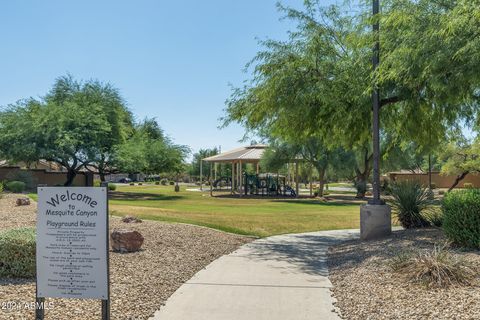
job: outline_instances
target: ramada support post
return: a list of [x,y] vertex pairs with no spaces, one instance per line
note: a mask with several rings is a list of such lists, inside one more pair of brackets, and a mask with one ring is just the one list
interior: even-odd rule
[[200,190],[204,191],[203,190],[203,160],[200,160]]
[[[374,80],[373,85],[372,102],[373,106],[373,124],[372,128],[373,146],[373,199],[367,204],[361,206],[360,211],[360,236],[362,240],[368,240],[383,237],[391,234],[391,208],[382,201],[380,197],[380,170],[379,166],[380,158],[380,118],[379,114],[380,110],[380,99],[379,88]],[[373,56],[372,61],[374,73],[377,68],[379,63],[379,54],[380,50],[379,37],[379,23],[378,19],[379,9],[379,0],[373,0],[372,10],[374,19],[373,30],[375,42],[373,50]]]

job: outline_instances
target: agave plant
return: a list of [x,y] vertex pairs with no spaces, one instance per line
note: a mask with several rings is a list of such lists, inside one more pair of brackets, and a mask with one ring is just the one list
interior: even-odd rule
[[429,226],[430,224],[425,215],[427,211],[431,209],[432,205],[432,202],[429,189],[422,186],[419,182],[407,180],[393,183],[391,189],[392,199],[390,203],[399,221],[404,228],[416,228]]

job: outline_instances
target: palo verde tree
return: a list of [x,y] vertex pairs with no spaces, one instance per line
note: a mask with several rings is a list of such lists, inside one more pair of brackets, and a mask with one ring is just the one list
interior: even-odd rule
[[131,117],[116,89],[110,85],[94,81],[80,82],[76,81],[70,76],[64,76],[57,79],[49,93],[40,100],[28,99],[9,106],[0,113],[0,153],[6,160],[32,162],[42,159],[58,163],[67,169],[67,178],[65,185],[71,185],[77,173],[81,170],[93,166],[97,167],[99,171],[108,167],[114,145],[121,142],[124,136],[124,130],[128,130],[128,126],[131,122]]

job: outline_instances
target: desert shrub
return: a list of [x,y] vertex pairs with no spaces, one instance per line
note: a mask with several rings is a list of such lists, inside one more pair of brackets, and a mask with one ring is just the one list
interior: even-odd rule
[[432,201],[429,196],[429,190],[421,186],[420,182],[407,180],[393,183],[391,186],[392,199],[390,203],[396,216],[397,216],[398,220],[404,228],[416,228],[429,226],[429,222],[424,216],[431,207],[432,205]]
[[448,243],[440,245],[435,245],[433,250],[421,250],[401,252],[392,258],[388,263],[392,271],[396,272],[410,281],[423,284],[429,287],[447,287],[451,285],[470,285],[472,281],[476,276],[476,271],[474,266],[457,254],[448,249]]
[[25,184],[25,188],[31,189],[35,188],[36,184],[36,180],[33,176],[29,171],[21,170],[14,170],[10,172],[5,177],[7,181],[20,181],[24,183]]
[[175,185],[175,182],[173,181],[169,181],[170,186],[171,185]]
[[168,179],[161,179],[160,182],[161,185],[166,186],[168,183]]
[[19,193],[23,192],[26,188],[26,184],[24,182],[20,181],[10,181],[5,184],[6,189],[10,191],[15,193]]
[[10,229],[6,231],[0,232],[0,276],[4,277],[21,278],[30,278],[35,276],[35,257],[36,251],[35,228],[19,228],[17,229]]
[[464,182],[463,187],[467,189],[471,189],[475,187],[474,186],[472,183],[465,183]]
[[118,188],[117,187],[115,184],[111,183],[108,184],[108,188],[110,191],[114,191]]
[[459,191],[447,193],[442,203],[443,217],[443,228],[446,235],[451,241],[458,245],[471,248],[480,248],[480,189],[467,189]]

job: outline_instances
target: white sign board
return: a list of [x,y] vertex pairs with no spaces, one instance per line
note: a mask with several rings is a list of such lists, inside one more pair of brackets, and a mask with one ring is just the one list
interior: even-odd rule
[[107,248],[107,190],[103,187],[38,187],[37,240],[36,258],[37,268],[37,297],[45,297],[96,299],[108,299]]

